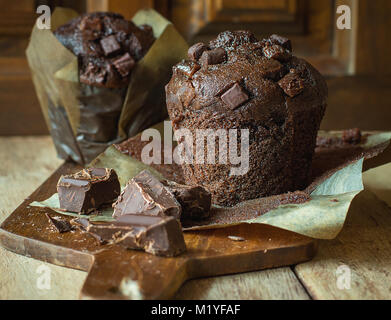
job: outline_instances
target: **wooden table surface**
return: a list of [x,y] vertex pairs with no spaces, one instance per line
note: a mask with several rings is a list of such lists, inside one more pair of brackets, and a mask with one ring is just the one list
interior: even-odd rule
[[[364,173],[365,190],[353,202],[344,229],[336,239],[329,241],[320,241],[319,252],[314,260],[294,266],[241,274],[193,280],[186,283],[177,294],[176,299],[391,299],[391,164]],[[38,137],[0,137],[0,223],[54,171],[63,162],[57,158],[51,139],[47,135]],[[83,283],[87,273],[45,263],[9,252],[0,247],[0,299],[77,299]],[[39,285],[43,269],[50,270],[50,290]]]

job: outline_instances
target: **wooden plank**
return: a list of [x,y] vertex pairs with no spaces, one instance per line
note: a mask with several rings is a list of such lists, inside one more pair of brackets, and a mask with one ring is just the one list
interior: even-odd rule
[[233,299],[262,300],[308,300],[310,298],[290,268],[279,268],[268,270],[225,276],[193,280],[187,282],[180,288],[174,299],[199,300],[225,300]]
[[[297,265],[294,270],[301,281],[314,299],[391,299],[391,244],[390,240],[391,228],[391,208],[369,191],[364,191],[356,197],[351,206],[344,229],[336,239],[331,241],[321,241],[317,257],[313,261]],[[350,271],[350,286],[341,286],[344,282],[338,279],[343,273],[346,277]],[[337,269],[346,266],[350,269],[341,269],[337,275]]]
[[[56,155],[50,136],[43,137],[6,137],[0,137],[0,147],[2,151],[0,155],[0,161],[2,165],[0,169],[0,223],[52,173],[62,162]],[[77,299],[86,276],[86,272],[61,267],[15,254],[0,247],[0,299]],[[50,289],[38,289],[37,282],[40,275],[40,268],[51,270]]]

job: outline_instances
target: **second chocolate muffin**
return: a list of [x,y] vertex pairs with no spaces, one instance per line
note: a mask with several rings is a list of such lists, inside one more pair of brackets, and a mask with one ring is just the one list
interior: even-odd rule
[[189,184],[201,184],[212,193],[214,203],[221,205],[231,206],[245,200],[303,189],[309,182],[312,158],[316,142],[317,133],[326,107],[327,85],[320,73],[304,60],[293,56],[291,44],[288,39],[275,35],[259,42],[250,31],[225,31],[208,44],[199,43],[189,48],[189,60],[182,61],[173,68],[173,76],[166,88],[167,108],[175,130],[185,127],[194,133],[198,129],[249,129],[249,171],[243,175],[230,176],[231,164],[183,164],[185,180]]

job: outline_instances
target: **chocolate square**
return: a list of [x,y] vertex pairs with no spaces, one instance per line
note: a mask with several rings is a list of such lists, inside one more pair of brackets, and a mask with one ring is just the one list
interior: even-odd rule
[[204,51],[208,50],[208,48],[204,43],[200,42],[195,44],[188,49],[188,55],[189,59],[196,61],[200,58]]
[[181,220],[192,219],[202,219],[208,217],[210,213],[211,203],[211,193],[207,191],[204,187],[195,185],[187,185],[179,184],[175,182],[171,181],[163,181],[163,184],[167,186],[181,205],[182,207],[182,211]]
[[226,61],[227,57],[226,51],[222,48],[217,48],[212,50],[206,51],[203,52],[199,61],[203,68],[205,68],[209,65],[213,65],[222,63]]
[[294,70],[291,70],[290,73],[289,73],[278,82],[279,85],[289,97],[293,98],[299,94],[303,91],[305,87],[304,80],[300,78],[298,74],[296,74]]
[[248,101],[249,97],[248,95],[238,83],[236,83],[222,95],[221,98],[224,102],[227,105],[232,109],[234,109],[238,107],[242,104]]
[[285,49],[287,50],[292,51],[292,46],[291,42],[288,38],[275,34],[274,34],[269,37],[271,41],[272,42],[281,46]]
[[89,169],[84,169],[74,174],[61,176],[57,185],[58,197],[59,195],[60,208],[72,212],[88,214],[106,204],[110,204],[117,198],[120,193],[120,184],[116,173],[113,169],[101,168],[87,168]]
[[125,53],[124,55],[114,60],[113,59],[113,64],[116,69],[121,75],[122,77],[126,77],[131,71],[134,67],[136,63],[134,59],[128,54],[130,53]]
[[281,46],[276,44],[266,44],[263,48],[263,52],[266,57],[270,59],[273,59],[278,60],[284,62],[289,60],[292,56],[292,54]]
[[176,256],[186,251],[186,247],[180,223],[174,217],[161,217],[142,215],[125,215],[118,218],[116,221],[108,223],[94,222],[88,222],[85,230],[103,241],[113,244],[117,244],[129,249],[138,249],[155,255],[168,256]]
[[117,218],[124,215],[135,214],[140,214],[154,216],[172,216],[179,220],[182,210],[180,205],[173,193],[156,178],[146,170],[144,170],[132,179],[129,182],[116,201],[113,205],[114,210],[113,217]]
[[114,53],[118,52],[121,48],[114,35],[110,35],[100,40],[100,43],[105,55],[107,56]]

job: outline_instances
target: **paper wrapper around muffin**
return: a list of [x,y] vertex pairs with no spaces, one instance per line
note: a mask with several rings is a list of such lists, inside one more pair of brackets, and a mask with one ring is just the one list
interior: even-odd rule
[[[243,223],[255,223],[269,225],[291,231],[314,238],[323,239],[332,239],[336,237],[344,225],[350,207],[355,198],[363,189],[362,172],[391,162],[391,132],[366,134],[361,143],[354,145],[334,145],[316,148],[312,169],[311,183],[303,191],[283,194],[244,201],[233,207],[225,207],[213,205],[208,218],[201,220],[185,220],[181,221],[184,231],[192,231],[227,227]],[[95,167],[111,167],[117,172],[122,189],[130,179],[131,179],[143,170],[147,170],[159,179],[163,178],[182,183],[183,179],[180,167],[173,164],[149,166],[140,161],[140,155],[142,147],[149,142],[141,141],[140,134],[118,145],[110,146],[88,166]],[[54,193],[50,198],[43,201],[30,203],[30,206],[36,206],[49,208],[61,214],[80,217],[79,215],[59,209],[58,193]],[[92,221],[112,221],[113,208],[109,208],[96,215],[81,216]],[[335,138],[340,139],[341,133],[318,132],[321,138]],[[163,126],[156,124],[153,128],[159,130],[163,135]]]
[[147,24],[151,26],[156,39],[144,57],[138,61],[132,73],[128,87],[115,89],[90,86],[79,82],[78,58],[61,44],[54,35],[52,31],[80,14],[72,10],[64,8],[56,8],[51,17],[51,30],[40,29],[35,25],[32,31],[30,40],[26,53],[36,91],[44,117],[50,132],[59,157],[65,159],[70,159],[81,164],[88,163],[109,146],[137,133],[162,120],[166,117],[166,110],[164,92],[164,86],[170,78],[172,65],[185,56],[188,48],[185,40],[181,37],[172,24],[154,10],[141,10],[131,20],[137,25]]

